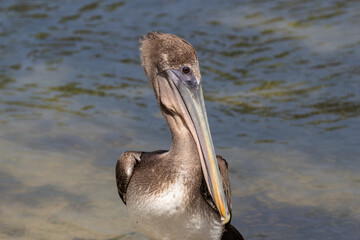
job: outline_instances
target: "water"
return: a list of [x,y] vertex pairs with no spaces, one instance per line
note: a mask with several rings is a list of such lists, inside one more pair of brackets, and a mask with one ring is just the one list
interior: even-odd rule
[[187,39],[198,51],[203,78],[203,85],[210,125],[216,150],[229,161],[233,195],[233,223],[247,239],[332,239],[353,240],[360,239],[360,162],[360,121],[360,67],[360,3],[356,1],[208,1],[204,4],[187,1],[46,1],[19,1],[1,0],[0,6],[0,239],[144,239],[129,222],[126,209],[117,195],[114,177],[114,167],[117,157],[125,150],[152,150],[168,148],[170,140],[169,131],[157,107],[153,92],[139,63],[138,40],[141,35],[153,30],[172,33]]

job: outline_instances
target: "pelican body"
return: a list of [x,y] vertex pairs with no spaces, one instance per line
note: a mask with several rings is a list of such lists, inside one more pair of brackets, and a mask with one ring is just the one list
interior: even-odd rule
[[126,151],[119,157],[116,167],[116,177],[118,192],[122,200],[127,206],[130,217],[137,227],[147,238],[157,240],[198,240],[243,239],[240,233],[230,224],[231,216],[231,194],[227,163],[224,158],[215,154],[208,123],[201,86],[201,77],[197,55],[195,50],[188,42],[174,35],[155,32],[151,32],[144,36],[140,42],[141,59],[144,70],[151,83],[161,111],[170,129],[172,137],[171,147],[168,151],[162,150],[150,152]]

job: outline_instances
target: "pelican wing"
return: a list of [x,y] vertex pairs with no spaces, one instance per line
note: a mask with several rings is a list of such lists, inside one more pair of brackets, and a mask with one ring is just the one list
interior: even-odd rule
[[[229,207],[230,215],[232,212],[232,199],[231,190],[228,172],[228,165],[226,161],[222,156],[218,155],[216,155],[222,180],[225,196]],[[222,236],[221,240],[244,240],[244,239],[241,234],[234,226],[230,224],[231,219],[225,226],[225,230]],[[217,210],[216,206],[211,197],[211,196],[206,187],[206,183],[203,180],[202,189],[202,193],[204,197],[211,207],[212,206],[217,212]]]
[[[222,156],[218,155],[216,155],[220,173],[224,190],[226,200],[229,208],[230,214],[231,214],[232,209],[231,194],[231,190],[228,172],[228,165],[226,161]],[[203,180],[201,187],[201,191],[204,198],[208,203],[214,210],[218,211],[216,206],[211,196],[207,187],[206,188],[206,183],[204,179]]]
[[116,166],[116,179],[118,192],[120,197],[126,206],[126,194],[127,188],[131,179],[135,165],[139,163],[141,158],[142,152],[130,151],[129,151],[122,153],[118,160]]

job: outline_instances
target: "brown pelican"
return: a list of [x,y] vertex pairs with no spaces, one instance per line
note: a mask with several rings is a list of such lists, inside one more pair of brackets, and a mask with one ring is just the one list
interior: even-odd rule
[[122,200],[126,204],[131,218],[141,232],[150,239],[167,240],[194,239],[198,240],[243,239],[240,233],[230,224],[231,214],[231,193],[226,160],[215,153],[208,124],[201,86],[201,78],[196,51],[188,42],[176,36],[164,33],[152,32],[144,36],[140,42],[141,59],[143,68],[153,87],[158,104],[172,134],[172,143],[169,151],[140,152],[134,151],[125,152],[119,157],[116,167],[116,177],[118,192]]

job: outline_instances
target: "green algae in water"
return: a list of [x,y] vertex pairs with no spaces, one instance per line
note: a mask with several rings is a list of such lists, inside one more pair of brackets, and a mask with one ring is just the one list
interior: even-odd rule
[[299,89],[280,90],[276,91],[262,92],[258,93],[260,94],[264,97],[268,98],[275,97],[284,97],[296,95],[305,95],[310,93],[321,89],[327,86],[325,85],[318,85],[320,86],[315,86],[307,88]]
[[86,110],[84,111],[95,108],[95,106],[93,105],[86,105],[82,107],[81,110]]
[[44,109],[55,110],[61,112],[66,112],[77,115],[83,116],[87,116],[87,115],[79,111],[67,110],[62,106],[59,106],[47,104],[48,105],[34,103],[32,102],[13,101],[0,101],[0,103],[6,104],[8,105],[12,105],[24,107],[39,109]]
[[74,34],[89,34],[93,33],[91,30],[87,29],[82,29],[78,30],[76,30],[75,29]]
[[59,22],[62,23],[66,23],[66,22],[75,20],[79,18],[81,16],[78,14],[74,14],[76,15],[71,15],[62,17]]
[[286,81],[280,80],[278,81],[271,81],[263,82],[260,86],[256,87],[254,87],[251,89],[249,90],[254,92],[257,91],[269,90],[275,88],[276,88],[285,82]]
[[103,17],[100,15],[95,15],[93,16],[92,16],[88,19],[91,21],[101,20]]
[[269,57],[260,57],[258,58],[257,58],[250,60],[251,61],[247,64],[252,65],[257,64],[263,62],[269,61],[272,59]]
[[229,80],[236,80],[237,78],[237,77],[229,73],[222,71],[219,70],[212,67],[207,66],[203,66],[203,70],[204,69],[211,72],[218,74],[219,76]]
[[291,53],[289,51],[285,51],[283,52],[282,52],[278,54],[274,55],[274,58],[282,58],[287,56]]
[[52,87],[48,89],[51,91],[56,91],[61,92],[65,94],[65,96],[69,96],[83,94],[92,95],[96,95],[102,97],[106,96],[106,93],[103,91],[94,90],[90,89],[86,89],[84,88],[78,87],[79,83],[77,82],[73,82],[62,86]]
[[88,4],[79,9],[79,12],[82,12],[94,10],[98,7],[99,3],[98,2],[94,2],[89,4]]
[[263,140],[259,140],[255,141],[256,144],[267,143],[275,143],[276,141],[272,139],[261,139]]
[[14,70],[20,70],[21,68],[21,64],[14,64],[16,65],[11,65],[10,68]]
[[29,14],[25,16],[31,18],[36,19],[40,19],[47,18],[48,16],[48,14],[44,13],[38,13],[34,14]]
[[110,12],[114,11],[120,7],[126,4],[124,3],[126,2],[121,2],[123,1],[119,2],[118,2],[110,4],[106,6],[106,11]]
[[360,114],[360,102],[347,101],[343,101],[339,99],[331,99],[331,100],[320,102],[310,105],[306,107],[318,109],[318,113],[325,114],[333,114],[340,115],[344,117],[352,117],[359,116]]
[[38,39],[46,39],[50,34],[45,32],[41,32],[36,34],[35,33],[35,38]]
[[33,10],[38,9],[41,5],[25,3],[19,3],[14,5],[13,5],[9,7],[8,8],[9,11],[22,12],[27,12]]
[[114,78],[117,76],[115,74],[111,73],[104,73],[100,75],[103,77],[110,78]]
[[4,75],[2,75],[0,73],[0,89],[3,89],[7,87],[7,85],[11,83],[17,81],[13,78],[8,77]]

